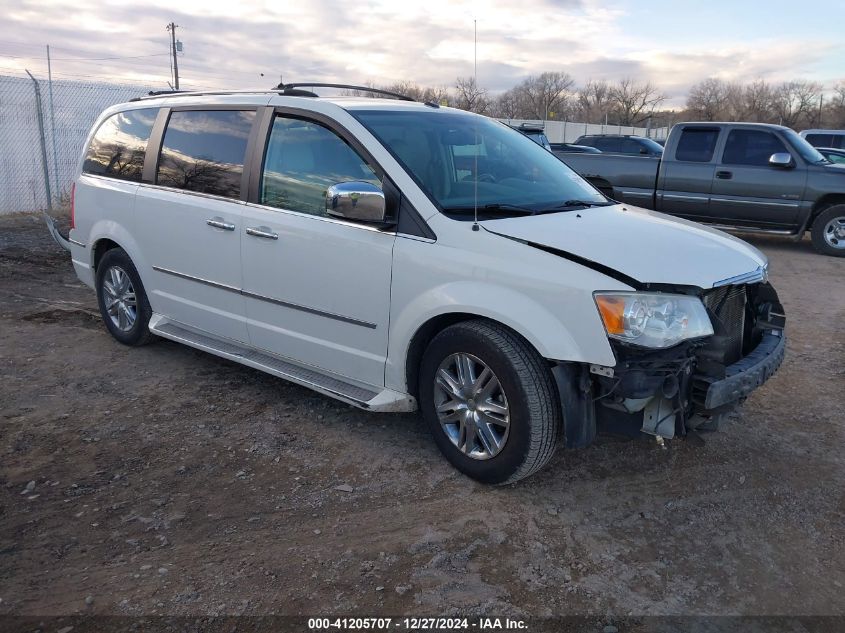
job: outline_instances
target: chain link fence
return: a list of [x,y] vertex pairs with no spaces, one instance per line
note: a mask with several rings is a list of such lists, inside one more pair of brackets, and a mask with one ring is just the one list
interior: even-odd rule
[[[75,169],[90,129],[98,115],[107,107],[147,93],[151,88],[144,86],[60,80],[35,79],[6,76],[0,76],[0,214],[6,213],[43,210],[51,206],[57,208],[66,205]],[[43,164],[42,147],[46,157],[46,170]]]

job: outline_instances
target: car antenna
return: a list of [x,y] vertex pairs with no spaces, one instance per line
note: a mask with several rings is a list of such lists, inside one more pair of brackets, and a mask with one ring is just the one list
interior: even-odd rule
[[[478,136],[478,123],[477,118],[479,115],[475,112],[476,116],[474,122],[474,139],[475,143],[474,154],[474,208],[474,222],[472,228],[473,231],[479,231],[478,218],[478,153],[479,149]],[[473,87],[476,92],[477,90],[477,19],[474,19],[474,85]]]

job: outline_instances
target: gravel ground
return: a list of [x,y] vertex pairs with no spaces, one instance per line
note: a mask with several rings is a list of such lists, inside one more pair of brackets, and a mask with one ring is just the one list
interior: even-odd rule
[[101,324],[93,292],[77,282],[67,255],[53,244],[38,217],[0,217],[0,614],[48,616],[89,613],[118,615],[357,614],[500,615],[845,614],[845,336],[845,260],[816,255],[808,244],[767,237],[752,240],[771,257],[771,276],[788,313],[789,354],[779,373],[702,445],[675,439],[664,451],[652,442],[603,438],[588,449],[558,452],[548,468],[525,482],[502,488],[485,487],[459,475],[441,458],[417,415],[371,415],[272,377],[168,341],[132,350],[115,343]]

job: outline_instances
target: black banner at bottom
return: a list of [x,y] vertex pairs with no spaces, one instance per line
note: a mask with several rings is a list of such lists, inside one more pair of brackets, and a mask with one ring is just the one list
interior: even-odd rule
[[0,615],[0,633],[265,633],[310,633],[340,631],[393,631],[397,633],[469,631],[487,632],[506,631],[529,633],[845,633],[845,616],[664,616],[622,617],[576,616],[542,618],[503,616],[442,617],[436,616],[260,616],[172,616],[48,616],[44,617]]

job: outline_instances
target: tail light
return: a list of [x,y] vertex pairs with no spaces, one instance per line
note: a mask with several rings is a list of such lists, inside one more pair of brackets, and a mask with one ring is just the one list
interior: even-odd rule
[[73,183],[71,188],[70,197],[70,228],[73,229],[75,228],[75,183]]

